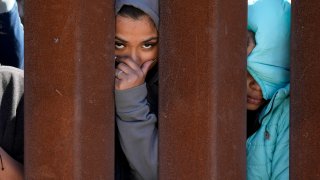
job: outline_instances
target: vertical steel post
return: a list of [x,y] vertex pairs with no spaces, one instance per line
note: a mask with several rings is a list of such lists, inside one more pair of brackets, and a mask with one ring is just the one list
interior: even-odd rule
[[291,58],[292,62],[291,71],[291,122],[290,131],[291,135],[290,154],[290,179],[320,179],[320,164],[319,166],[320,157],[319,153],[320,147],[320,132],[319,134],[320,124],[319,122],[320,112],[319,106],[320,102],[320,95],[319,91],[320,85],[320,63],[319,59],[320,55],[320,38],[318,34],[320,31],[320,22],[319,15],[320,1],[314,0],[309,1],[292,1],[292,48]]
[[191,0],[180,1],[160,0],[161,17],[160,26],[160,56],[159,60],[160,66],[160,109],[159,120],[160,142],[160,153],[159,157],[160,165],[160,179],[187,179],[245,179],[246,163],[245,143],[246,138],[246,31],[247,1],[217,0],[201,0],[197,1]]
[[25,121],[25,167],[26,179],[113,179],[114,175],[114,112],[113,93],[114,65],[113,61],[114,45],[114,6],[112,0],[103,1],[95,0],[91,1],[79,0],[52,0],[44,1],[36,0],[25,3],[25,41],[26,45],[25,56],[25,85],[26,98]]

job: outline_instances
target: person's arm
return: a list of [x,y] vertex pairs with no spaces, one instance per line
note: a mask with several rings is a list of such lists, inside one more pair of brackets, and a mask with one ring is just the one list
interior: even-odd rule
[[0,160],[0,179],[17,180],[23,179],[23,165],[18,162],[15,160],[9,155],[0,147],[0,152],[2,163]]
[[24,33],[23,26],[19,17],[18,8],[17,4],[15,0],[0,0],[0,62],[1,64],[15,67],[23,69],[24,65]]
[[150,112],[149,105],[146,98],[147,96],[147,89],[145,83],[139,86],[125,90],[116,90],[115,93],[116,108],[117,118],[116,118],[119,131],[119,137],[122,148],[127,158],[134,175],[138,179],[146,179],[150,180],[157,179],[158,163],[158,133],[156,125],[157,121],[156,115]]
[[287,102],[287,106],[285,110],[285,113],[280,117],[278,126],[277,131],[278,134],[277,139],[276,145],[273,156],[272,161],[272,174],[271,179],[289,179],[289,101],[285,101]]

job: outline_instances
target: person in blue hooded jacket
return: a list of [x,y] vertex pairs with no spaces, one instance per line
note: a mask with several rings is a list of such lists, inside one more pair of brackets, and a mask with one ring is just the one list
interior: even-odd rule
[[22,69],[24,68],[24,34],[23,25],[21,24],[21,20],[19,16],[17,2],[14,0],[0,0],[0,64],[10,66],[16,67]]
[[115,44],[115,59],[116,63],[115,78],[115,95],[117,132],[116,157],[116,179],[141,179],[150,180],[157,179],[158,165],[158,144],[157,121],[158,80],[157,69],[158,47],[158,24],[159,20],[158,13],[158,0],[116,0],[116,21]]
[[249,129],[254,130],[248,133],[248,138],[246,143],[247,165],[247,180],[254,180],[260,179],[265,180],[284,180],[289,179],[289,112],[290,96],[289,92],[290,86],[290,63],[289,59],[290,51],[290,28],[291,6],[290,1],[284,0],[248,0],[248,30],[252,31],[254,35],[249,33],[250,36],[255,38],[256,45],[248,57],[247,62],[247,99],[248,119]]

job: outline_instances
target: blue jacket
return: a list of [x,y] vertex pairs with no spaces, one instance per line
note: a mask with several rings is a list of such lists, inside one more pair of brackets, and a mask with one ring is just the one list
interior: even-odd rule
[[15,3],[12,9],[8,12],[0,13],[0,64],[10,66],[12,66],[23,69],[24,65],[24,32],[22,24],[19,16],[17,3]]
[[247,180],[289,180],[289,111],[290,97],[289,92],[290,86],[289,84],[284,88],[279,89],[274,95],[270,101],[262,111],[259,117],[259,119],[261,126],[258,131],[251,136],[247,139],[246,147],[247,159]]

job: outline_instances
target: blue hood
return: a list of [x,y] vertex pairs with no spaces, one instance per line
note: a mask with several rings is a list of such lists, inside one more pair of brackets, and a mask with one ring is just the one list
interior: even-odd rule
[[290,28],[291,8],[291,4],[290,0],[248,0],[248,30],[255,32],[256,46],[247,59],[247,70],[253,77],[261,87],[264,99],[271,99],[277,90],[284,87],[290,83]]

